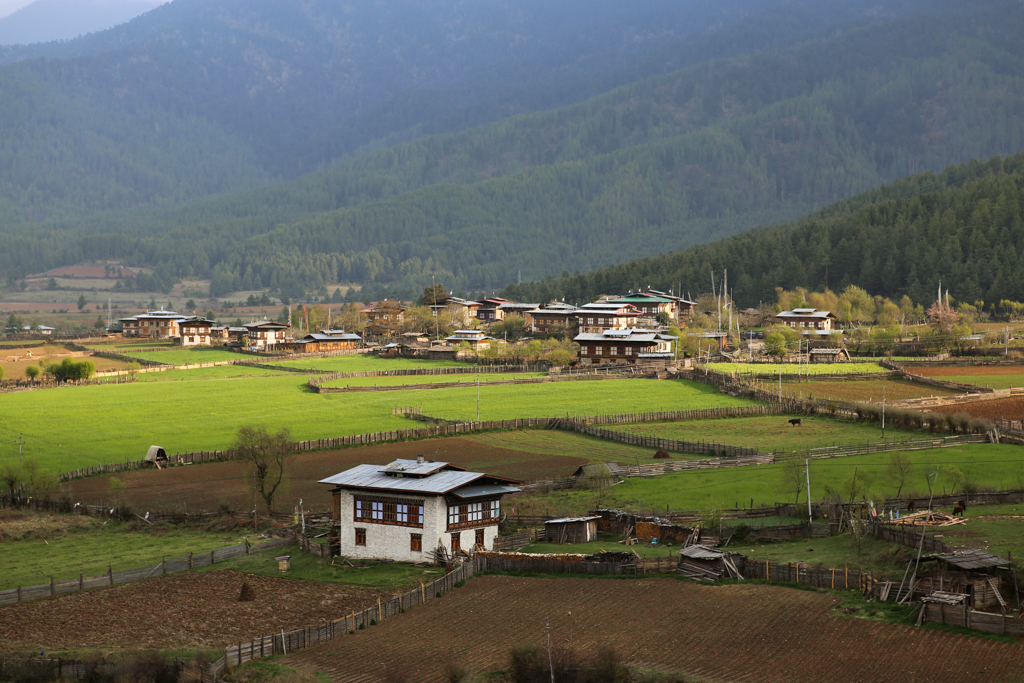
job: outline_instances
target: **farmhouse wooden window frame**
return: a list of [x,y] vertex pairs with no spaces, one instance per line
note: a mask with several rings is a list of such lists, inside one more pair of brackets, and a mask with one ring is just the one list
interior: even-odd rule
[[492,526],[500,521],[500,499],[481,501],[475,501],[471,503],[453,502],[448,502],[447,530],[454,530],[471,529],[481,527]]
[[397,499],[373,496],[355,496],[353,502],[353,521],[357,522],[423,528],[424,510],[424,500],[415,500]]
[[367,546],[367,537],[365,528],[355,528],[355,546]]
[[410,534],[410,552],[422,552],[422,534]]

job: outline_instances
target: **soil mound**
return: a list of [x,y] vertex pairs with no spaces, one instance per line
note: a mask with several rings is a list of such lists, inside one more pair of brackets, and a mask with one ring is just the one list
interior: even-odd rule
[[664,449],[660,449],[652,456],[656,459],[670,459],[670,455],[668,451]]
[[240,602],[245,602],[254,601],[256,598],[256,593],[246,580],[242,585],[241,591],[238,600]]

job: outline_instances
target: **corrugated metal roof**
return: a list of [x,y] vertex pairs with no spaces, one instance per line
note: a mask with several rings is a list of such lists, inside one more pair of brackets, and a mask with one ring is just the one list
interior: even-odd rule
[[491,496],[519,492],[521,489],[512,486],[498,485],[476,485],[461,488],[452,492],[453,495],[464,499]]
[[728,551],[724,551],[699,545],[692,545],[678,551],[678,554],[692,559],[707,560],[717,560],[730,554]]
[[570,517],[548,520],[543,523],[547,524],[572,523],[582,522],[586,522],[600,519],[600,516],[590,516],[586,517]]
[[463,471],[443,470],[424,477],[398,477],[385,474],[386,466],[374,465],[361,465],[319,481],[320,483],[357,488],[400,491],[411,493],[444,494],[467,485],[486,475],[480,473]]
[[790,317],[813,318],[821,318],[836,317],[829,311],[820,311],[813,309],[795,309],[790,311],[784,311],[776,315],[776,317]]

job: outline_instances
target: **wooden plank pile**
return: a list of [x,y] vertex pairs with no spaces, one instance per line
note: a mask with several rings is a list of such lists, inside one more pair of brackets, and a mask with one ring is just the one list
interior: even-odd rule
[[942,527],[966,523],[965,519],[961,517],[955,517],[947,513],[937,510],[931,511],[923,511],[904,515],[900,519],[891,521],[893,524],[919,526],[938,527]]

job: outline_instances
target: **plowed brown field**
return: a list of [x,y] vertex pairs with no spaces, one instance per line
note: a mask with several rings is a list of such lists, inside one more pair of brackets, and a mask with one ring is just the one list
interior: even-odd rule
[[915,374],[932,377],[957,376],[991,376],[1024,375],[1024,366],[1020,365],[1012,366],[952,366],[930,367],[914,367],[909,371]]
[[545,618],[550,618],[553,643],[567,643],[572,619],[573,646],[588,652],[603,644],[612,645],[628,661],[713,681],[844,682],[976,682],[1019,681],[1024,670],[1024,646],[828,614],[836,599],[830,595],[762,585],[705,586],[664,579],[628,581],[584,579],[546,579],[486,576],[472,579],[463,588],[354,635],[342,637],[292,655],[289,663],[326,672],[335,681],[358,683],[380,682],[390,667],[402,668],[411,680],[425,683],[443,680],[443,667],[451,660],[481,672],[506,667],[509,649],[516,644],[545,642]]
[[[385,464],[397,458],[413,458],[422,453],[429,459],[450,462],[473,471],[479,471],[524,481],[545,478],[565,477],[590,459],[582,457],[545,455],[496,447],[460,437],[403,442],[329,451],[298,453],[291,460],[288,489],[283,496],[278,496],[282,509],[288,509],[302,497],[307,509],[327,509],[329,500],[328,488],[317,481],[360,464]],[[111,476],[115,476],[126,484],[123,497],[128,503],[154,510],[169,509],[216,510],[221,501],[239,509],[251,504],[251,491],[247,493],[244,465],[238,460],[181,467],[174,467],[162,470],[139,470],[69,481],[65,489],[75,501],[96,502],[109,498]]]
[[930,407],[929,410],[950,414],[967,413],[973,417],[984,418],[1002,418],[1008,420],[1024,420],[1024,397],[1016,396],[1008,398],[991,400],[985,400],[967,403],[953,404],[944,406]]
[[[189,572],[27,602],[0,606],[0,652],[106,647],[177,649],[223,647],[231,643],[310,624],[323,623],[374,604],[378,596],[390,600],[395,591],[296,581],[227,571]],[[257,597],[252,602],[237,602],[243,581],[247,581]]]

